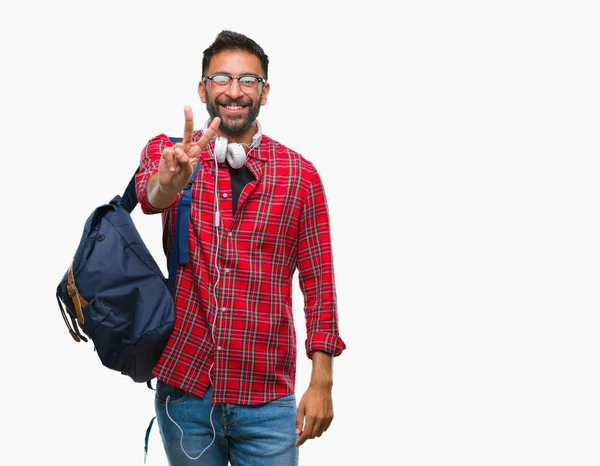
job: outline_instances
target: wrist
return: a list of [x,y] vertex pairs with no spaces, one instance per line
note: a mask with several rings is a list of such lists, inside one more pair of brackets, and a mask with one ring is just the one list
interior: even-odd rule
[[331,389],[333,382],[332,366],[333,360],[332,355],[321,351],[314,351],[312,359],[313,365],[313,369],[311,374],[310,385],[321,388]]
[[169,208],[176,198],[178,193],[178,191],[168,189],[161,185],[158,174],[153,174],[147,182],[146,189],[147,199],[151,206],[159,210]]
[[323,389],[331,389],[333,385],[333,381],[332,377],[329,377],[323,376],[316,377],[312,376],[309,385],[316,388]]
[[178,194],[181,190],[182,189],[177,189],[177,187],[169,186],[171,187],[165,186],[163,186],[159,181],[158,186],[158,191],[162,194],[170,196],[174,196]]

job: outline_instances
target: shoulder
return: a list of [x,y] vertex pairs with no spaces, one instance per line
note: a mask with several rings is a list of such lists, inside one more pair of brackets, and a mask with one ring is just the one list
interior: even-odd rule
[[165,134],[159,134],[149,139],[146,143],[142,151],[142,157],[145,158],[157,159],[165,148],[173,146],[174,144],[173,140]]
[[151,138],[147,141],[147,146],[152,145],[173,145],[173,141],[170,137],[165,134],[160,134],[155,136]]
[[303,172],[312,173],[314,170],[314,164],[303,155],[281,143],[278,141],[267,136],[263,136],[261,145],[261,149],[265,151],[273,161],[276,168],[293,167],[302,171]]

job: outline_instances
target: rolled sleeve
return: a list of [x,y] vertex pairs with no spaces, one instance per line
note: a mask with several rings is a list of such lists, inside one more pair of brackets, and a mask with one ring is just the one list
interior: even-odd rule
[[307,337],[305,344],[307,357],[312,358],[314,351],[323,351],[336,356],[340,355],[346,346],[339,335],[338,323],[337,300],[335,286],[329,217],[324,188],[320,177],[313,165],[311,181],[308,189],[301,216],[298,246],[298,258],[299,284],[305,300],[305,310]]
[[309,336],[306,340],[305,344],[307,357],[311,360],[315,351],[322,351],[332,355],[333,356],[338,356],[346,349],[346,345],[338,335],[329,333],[318,332]]
[[142,151],[140,159],[140,167],[136,177],[136,192],[141,209],[146,214],[154,214],[164,212],[179,201],[180,194],[177,195],[171,206],[161,209],[159,209],[151,205],[148,199],[146,188],[147,183],[149,179],[153,174],[157,173],[163,149],[173,145],[168,136],[161,134],[151,139],[146,145]]

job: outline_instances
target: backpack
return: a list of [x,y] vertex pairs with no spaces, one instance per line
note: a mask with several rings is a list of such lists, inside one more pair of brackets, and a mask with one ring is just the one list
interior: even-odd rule
[[[168,265],[169,277],[165,278],[139,234],[130,215],[138,202],[135,190],[135,177],[139,170],[139,166],[122,196],[115,196],[109,203],[97,207],[88,218],[85,224],[83,234],[71,264],[57,287],[56,295],[60,311],[70,334],[76,342],[92,340],[96,351],[103,365],[110,369],[118,371],[137,382],[149,382],[153,377],[152,372],[169,338],[175,323],[174,301],[175,279],[178,264],[189,263],[189,249],[188,240],[191,199],[191,187],[198,173],[198,164],[178,203],[177,223]],[[171,138],[173,143],[180,142],[182,138]]]

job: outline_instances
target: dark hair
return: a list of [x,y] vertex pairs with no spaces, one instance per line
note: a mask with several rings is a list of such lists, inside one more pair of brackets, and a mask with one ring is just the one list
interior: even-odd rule
[[214,42],[203,52],[202,69],[203,78],[206,75],[210,62],[213,56],[218,53],[226,50],[247,52],[256,56],[260,59],[263,77],[266,81],[268,78],[268,69],[269,59],[262,48],[253,40],[247,37],[242,34],[226,30],[222,30],[217,36]]

